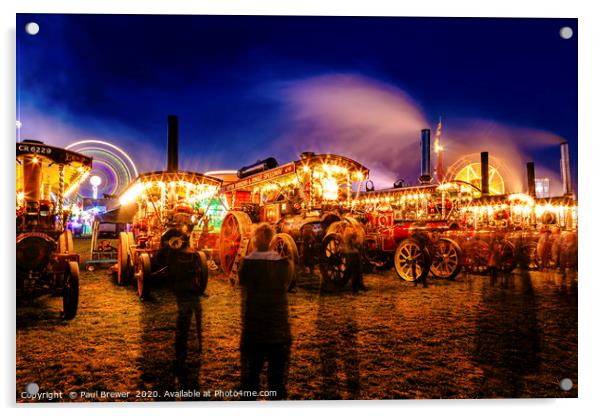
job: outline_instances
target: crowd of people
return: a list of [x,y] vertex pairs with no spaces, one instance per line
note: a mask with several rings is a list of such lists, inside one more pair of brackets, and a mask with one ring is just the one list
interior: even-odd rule
[[[270,399],[285,399],[287,395],[286,383],[291,351],[292,339],[289,317],[288,295],[293,277],[294,269],[287,258],[270,249],[270,244],[275,234],[273,227],[266,223],[260,223],[254,229],[252,237],[254,250],[243,258],[238,270],[241,299],[241,318],[242,328],[240,340],[240,390],[250,393],[243,398],[255,400],[260,387],[260,376],[267,363],[267,371],[268,389],[276,394]],[[181,269],[173,271],[174,289],[178,304],[175,371],[176,377],[185,371],[189,328],[192,321],[192,316],[196,317],[198,341],[201,346],[200,309],[200,296],[188,280],[194,275]],[[558,231],[550,230],[541,234],[537,244],[538,258],[547,259],[549,264],[566,262],[577,246],[576,233],[562,233]],[[366,290],[363,280],[361,245],[357,232],[354,228],[350,227],[343,232],[343,254],[346,264],[346,270],[354,295]],[[497,274],[500,249],[495,247],[497,239],[492,239],[489,262],[492,277]]]
[[[241,294],[241,316],[242,328],[240,340],[240,368],[241,374],[240,389],[247,394],[242,398],[252,400],[257,399],[260,386],[260,374],[267,363],[268,390],[276,394],[269,398],[280,400],[287,397],[286,383],[292,340],[289,318],[288,294],[293,272],[288,259],[271,250],[269,245],[275,234],[274,228],[265,222],[255,227],[252,238],[254,250],[243,259],[238,271]],[[170,270],[178,306],[177,328],[175,346],[176,351],[175,372],[176,378],[185,379],[188,337],[192,317],[196,316],[198,339],[201,346],[200,313],[200,294],[194,289],[193,274],[189,273],[181,268]],[[366,290],[362,278],[361,259],[357,234],[350,233],[345,236],[345,254],[354,291]]]

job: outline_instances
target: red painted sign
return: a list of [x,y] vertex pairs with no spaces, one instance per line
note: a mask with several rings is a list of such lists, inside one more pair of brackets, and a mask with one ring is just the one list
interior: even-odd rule
[[17,236],[16,241],[17,244],[25,239],[29,237],[34,237],[41,238],[47,241],[54,241],[54,239],[48,235],[44,233],[38,232],[26,232],[28,233],[24,233]]
[[229,192],[243,188],[245,188],[256,185],[263,182],[269,181],[284,175],[290,174],[295,172],[296,166],[294,162],[272,169],[257,174],[228,185],[224,187],[224,192]]

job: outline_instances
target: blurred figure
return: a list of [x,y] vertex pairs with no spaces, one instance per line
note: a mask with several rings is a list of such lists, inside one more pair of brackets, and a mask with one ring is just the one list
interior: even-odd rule
[[[171,229],[164,234],[165,242],[152,261],[167,265],[169,291],[155,290],[152,297],[146,297],[141,314],[142,336],[140,343],[142,347],[138,366],[141,370],[139,389],[162,391],[176,391],[180,389],[198,390],[201,361],[200,353],[202,344],[201,331],[202,308],[200,298],[202,291],[199,270],[199,257],[189,247],[187,238],[178,231]],[[188,349],[193,316],[197,324],[193,328],[193,345],[198,345],[198,349]],[[179,249],[172,248],[168,242],[171,238],[181,238],[183,243]],[[160,396],[155,400],[174,400],[167,397]],[[173,309],[173,304],[177,304],[177,314]],[[165,348],[156,348],[162,344]],[[170,344],[176,348],[169,348]]]
[[557,226],[553,226],[551,234],[551,263],[554,268],[559,266],[561,251],[561,229]]
[[499,234],[495,233],[493,236],[490,243],[489,248],[488,266],[491,278],[496,280],[501,263],[502,248],[502,241],[503,237]]
[[543,269],[553,268],[557,267],[560,257],[561,244],[560,237],[560,229],[556,226],[552,226],[549,228],[544,229],[541,236],[538,241],[537,248],[537,253]]
[[567,270],[565,269],[574,269],[577,267],[578,259],[578,237],[576,232],[565,231],[561,233],[559,240],[559,264],[562,272]]
[[[265,361],[268,366],[267,373],[269,390],[276,391],[277,396],[270,399],[286,399],[286,381],[292,340],[288,315],[288,307],[287,290],[291,279],[289,261],[268,248],[274,235],[274,229],[268,224],[257,225],[253,235],[254,251],[244,258],[239,273],[242,299],[241,306],[242,329],[241,340],[241,382],[243,391],[257,392],[259,388],[259,380]],[[256,397],[246,397],[247,399],[255,401]]]
[[540,268],[545,269],[550,265],[551,261],[551,251],[552,241],[550,237],[552,232],[547,228],[543,230],[541,235],[538,240],[537,245],[537,257],[540,263]]
[[189,249],[179,250],[169,250],[168,257],[168,267],[170,275],[170,279],[173,283],[173,291],[176,298],[178,311],[176,321],[176,326],[175,349],[176,354],[175,367],[175,374],[177,379],[184,384],[188,384],[188,369],[186,363],[188,352],[188,343],[190,326],[194,315],[196,323],[196,333],[198,344],[198,351],[202,352],[202,313],[200,300],[201,292],[200,284],[193,255]]
[[514,242],[516,249],[516,253],[515,257],[517,262],[518,267],[523,270],[529,270],[530,265],[531,261],[531,247],[525,237],[521,232],[515,240]]
[[315,262],[315,257],[317,243],[311,225],[306,225],[301,228],[302,246],[302,260],[305,271],[308,275],[313,275],[314,270],[316,265]]
[[345,273],[350,275],[352,283],[352,289],[354,293],[358,293],[360,290],[364,291],[367,289],[363,282],[363,277],[361,253],[361,246],[357,231],[351,227],[347,227],[343,233],[343,251],[346,261],[346,268]]

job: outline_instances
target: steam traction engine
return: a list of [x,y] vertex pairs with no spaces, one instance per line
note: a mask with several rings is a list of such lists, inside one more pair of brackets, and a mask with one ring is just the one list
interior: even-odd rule
[[222,222],[219,251],[221,267],[234,283],[237,278],[237,270],[240,259],[252,250],[251,231],[253,223],[266,222],[275,225],[277,232],[270,247],[289,259],[295,278],[302,265],[312,271],[315,264],[319,266],[323,279],[343,285],[348,278],[345,261],[342,251],[342,231],[348,227],[354,228],[361,240],[364,228],[356,219],[348,214],[354,198],[352,183],[367,180],[369,170],[357,162],[343,156],[305,152],[298,160],[280,166],[273,157],[260,161],[253,165],[241,168],[238,172],[239,180],[223,187],[221,191],[223,197],[229,206],[229,211]]
[[192,276],[190,284],[200,295],[206,289],[208,276],[207,258],[204,252],[196,250],[190,239],[193,228],[202,222],[210,202],[221,184],[221,180],[198,173],[178,170],[177,143],[177,118],[170,115],[168,137],[168,170],[140,174],[120,196],[121,209],[134,211],[132,231],[120,233],[118,245],[117,284],[125,284],[132,279],[136,285],[138,294],[143,300],[149,296],[153,280],[164,278],[172,271],[179,275],[189,272]]
[[475,191],[471,185],[455,182],[449,182],[439,185],[426,185],[410,187],[400,187],[364,193],[358,198],[356,210],[364,213],[367,219],[364,253],[367,262],[379,269],[394,267],[400,278],[409,281],[419,280],[427,276],[429,272],[437,278],[452,279],[461,271],[463,263],[463,252],[455,238],[450,235],[453,231],[465,227],[465,219],[461,214],[461,207],[468,203],[474,195]]
[[63,313],[65,319],[73,319],[77,314],[79,291],[79,255],[74,252],[71,232],[67,228],[70,209],[64,210],[65,199],[71,196],[73,202],[79,184],[87,175],[91,168],[92,158],[63,149],[46,145],[38,141],[26,140],[16,144],[16,172],[17,186],[16,232],[17,300],[50,292],[63,297]]

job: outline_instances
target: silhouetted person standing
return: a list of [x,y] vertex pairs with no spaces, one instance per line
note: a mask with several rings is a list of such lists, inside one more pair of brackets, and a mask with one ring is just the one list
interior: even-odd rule
[[346,268],[345,273],[349,273],[352,283],[352,289],[354,293],[358,293],[361,290],[367,290],[363,282],[363,273],[359,237],[356,230],[352,228],[346,228],[343,235],[343,251],[346,261]]
[[[269,365],[267,370],[269,390],[276,391],[277,396],[270,399],[284,399],[286,395],[286,379],[290,355],[290,347],[292,341],[288,316],[288,306],[287,291],[291,277],[288,260],[269,250],[269,245],[275,232],[269,224],[260,224],[255,230],[253,234],[255,250],[244,258],[239,273],[242,299],[241,306],[242,323],[241,346],[241,382],[243,391],[259,392],[259,378],[265,362]],[[257,397],[244,397],[253,401]]]
[[317,243],[311,225],[306,225],[301,228],[302,246],[302,260],[304,268],[308,275],[312,275],[314,271],[315,266],[316,250]]
[[190,249],[187,242],[181,250],[174,250],[165,248],[169,273],[173,291],[177,302],[177,309],[175,347],[176,358],[174,367],[176,376],[181,384],[188,385],[189,372],[186,363],[188,352],[188,343],[190,327],[194,315],[196,323],[196,333],[199,353],[202,348],[202,338],[201,334],[202,314],[200,299],[202,291],[199,273],[202,273],[196,252]]
[[499,231],[494,233],[491,240],[489,244],[488,269],[493,284],[498,275],[498,273],[501,268],[502,259],[503,241],[504,237]]

